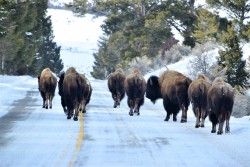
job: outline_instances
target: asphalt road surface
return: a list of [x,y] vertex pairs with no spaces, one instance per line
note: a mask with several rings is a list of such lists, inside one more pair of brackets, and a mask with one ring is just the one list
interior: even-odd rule
[[[165,114],[161,99],[154,105],[147,99],[144,105],[141,109],[141,116],[129,116],[126,98],[122,100],[120,108],[113,108],[113,102],[111,96],[108,90],[106,81],[92,80],[93,92],[90,103],[87,107],[87,113],[81,114],[78,121],[67,120],[60,103],[60,98],[57,91],[53,103],[53,109],[42,109],[42,99],[37,89],[37,85],[30,85],[31,89],[23,93],[23,97],[15,101],[9,106],[0,108],[2,110],[6,110],[6,114],[0,117],[0,166],[6,167],[27,166],[54,166],[58,167],[65,166],[116,167],[120,166],[127,167],[148,166],[146,167],[187,166],[219,167],[226,166],[249,166],[250,162],[250,145],[250,136],[245,136],[245,139],[239,139],[237,133],[243,133],[245,124],[233,127],[231,134],[218,136],[210,133],[211,127],[211,123],[206,120],[204,129],[194,129],[195,120],[191,111],[189,110],[187,123],[180,123],[180,113],[177,117],[178,121],[173,123],[172,119],[168,122],[164,122]],[[244,148],[236,141],[247,142]]]

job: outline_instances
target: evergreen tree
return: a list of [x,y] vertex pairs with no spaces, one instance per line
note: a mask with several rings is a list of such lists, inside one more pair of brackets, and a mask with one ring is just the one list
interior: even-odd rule
[[250,18],[250,14],[249,16],[250,10],[250,1],[248,0],[235,0],[231,1],[225,0],[206,0],[207,3],[216,10],[218,10],[216,9],[222,10],[227,13],[230,18],[236,22],[234,23],[238,26],[239,32],[239,39],[249,39],[245,34],[246,31],[248,31],[249,22],[245,21]]
[[82,16],[86,13],[88,9],[88,5],[87,4],[88,0],[73,0],[73,2],[69,2],[71,3],[64,5],[68,8],[71,9],[76,16]]
[[[109,69],[120,66],[121,67],[125,67],[133,58],[138,57],[147,56],[151,58],[155,57],[164,46],[164,41],[173,36],[171,32],[170,24],[166,24],[166,20],[163,18],[166,7],[159,7],[160,1],[156,0],[132,0],[134,1],[126,0],[110,0],[108,1],[96,1],[98,7],[104,11],[108,12],[104,25],[101,26],[105,34],[109,39],[107,39],[107,46],[99,49],[98,53],[95,54],[95,57],[102,56],[102,58],[107,57],[105,63],[99,59],[95,60],[99,63],[104,63],[103,66],[105,66],[105,74],[109,73]],[[94,66],[94,72],[98,68],[97,66]],[[111,64],[112,61],[115,64]],[[163,13],[157,12],[162,11]]]
[[34,58],[35,52],[36,52],[36,48],[34,44],[35,39],[33,38],[33,34],[32,30],[36,24],[36,22],[35,18],[37,13],[36,14],[36,9],[34,3],[30,1],[17,1],[11,6],[10,11],[10,16],[9,18],[10,22],[14,22],[13,25],[13,31],[12,33],[8,35],[8,40],[12,47],[12,49],[15,54],[5,59],[4,64],[4,70],[5,74],[19,75],[23,75],[27,73],[28,68],[31,64]]
[[93,71],[92,70],[91,74],[94,78],[101,79],[105,79],[108,74],[107,73],[107,69],[106,65],[105,65],[107,61],[105,59],[105,54],[106,56],[105,52],[107,51],[107,39],[103,37],[102,37],[99,42],[99,48],[98,53],[94,53],[93,55],[95,60],[94,62]]
[[5,74],[6,65],[6,61],[11,60],[13,59],[13,55],[15,55],[15,50],[13,49],[13,45],[11,41],[11,35],[13,32],[15,28],[15,21],[10,19],[10,12],[13,7],[14,3],[15,2],[9,1],[11,2],[5,1],[0,1],[0,16],[1,20],[0,29],[0,67],[0,74]]
[[51,17],[46,15],[47,7],[47,0],[41,0],[36,4],[37,6],[38,18],[37,16],[38,23],[35,29],[40,34],[39,41],[38,51],[37,52],[34,60],[32,64],[29,69],[29,74],[32,75],[36,75],[40,73],[43,69],[49,67],[54,73],[59,74],[60,72],[63,68],[62,60],[60,58],[60,51],[61,47],[58,47],[56,43],[52,41],[54,39],[52,27]]
[[192,49],[195,45],[195,40],[193,36],[192,37],[192,33],[194,29],[194,23],[196,22],[197,18],[196,13],[196,9],[194,6],[194,4],[195,0],[170,0],[162,2],[161,6],[164,6],[165,9],[164,10],[165,15],[164,17],[165,21],[176,29],[184,38],[183,44],[191,47]]
[[225,68],[226,68],[226,70],[227,82],[240,91],[241,91],[249,86],[248,79],[250,78],[250,74],[246,72],[245,68],[246,66],[246,61],[242,60],[243,54],[242,55],[242,50],[239,45],[239,40],[235,30],[234,30],[233,26],[229,26],[228,28],[228,32],[223,34],[222,37],[222,41],[224,42],[225,46],[225,50],[220,50],[219,52],[220,58],[219,56],[218,64]]
[[1,67],[0,72],[1,74],[16,75],[31,75],[35,76],[39,72],[45,67],[49,67],[56,72],[60,71],[62,68],[62,62],[60,59],[60,47],[56,46],[56,43],[53,42],[53,32],[51,26],[51,22],[50,17],[46,16],[46,13],[48,0],[34,1],[29,0],[23,1],[14,1],[4,0],[0,2],[0,15],[3,19],[3,24],[1,24],[0,33],[0,55]]
[[194,25],[195,29],[193,33],[194,38],[195,36],[196,41],[200,43],[201,44],[212,40],[216,38],[216,36],[218,33],[219,25],[219,21],[218,23],[217,17],[210,12],[205,9],[201,8],[198,12],[197,19],[197,23],[196,21]]

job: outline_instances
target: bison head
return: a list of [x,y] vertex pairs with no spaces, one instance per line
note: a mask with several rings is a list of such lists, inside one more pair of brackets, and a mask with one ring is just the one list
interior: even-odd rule
[[154,103],[155,103],[157,99],[162,97],[161,94],[161,90],[160,85],[158,79],[160,78],[156,76],[151,76],[147,81],[146,93],[146,97],[152,101]]

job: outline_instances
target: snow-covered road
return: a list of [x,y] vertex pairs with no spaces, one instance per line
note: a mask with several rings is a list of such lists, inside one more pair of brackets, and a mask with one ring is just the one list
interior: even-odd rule
[[[250,124],[249,117],[245,117],[240,119],[231,118],[231,133],[222,135],[210,134],[211,124],[207,119],[206,121],[205,128],[194,129],[195,120],[191,109],[188,113],[188,122],[184,124],[180,123],[180,113],[178,116],[178,122],[164,122],[165,112],[162,106],[162,102],[160,99],[154,106],[147,98],[145,104],[141,109],[141,116],[128,116],[129,109],[124,98],[122,102],[120,108],[113,108],[113,102],[107,87],[107,81],[91,80],[93,91],[92,97],[86,113],[76,122],[72,120],[67,120],[65,115],[62,110],[60,103],[60,96],[56,94],[53,105],[53,109],[46,110],[41,107],[42,101],[37,89],[36,78],[26,78],[26,82],[17,89],[13,86],[6,86],[14,84],[15,78],[11,77],[7,77],[11,79],[1,79],[1,88],[5,90],[6,95],[9,94],[12,96],[6,96],[6,103],[2,103],[0,122],[0,166],[59,166],[113,167],[122,166],[126,167],[131,166],[148,166],[152,167],[179,166],[203,166],[210,167],[232,166],[236,167],[241,166],[249,166],[250,162],[250,146],[249,142],[250,134]],[[9,106],[12,97],[19,97]]]

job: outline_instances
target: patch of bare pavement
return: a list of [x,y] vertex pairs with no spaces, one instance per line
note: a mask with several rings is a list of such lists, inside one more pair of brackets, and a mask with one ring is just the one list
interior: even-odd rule
[[32,111],[33,110],[32,108],[37,100],[35,97],[36,96],[37,96],[38,91],[28,91],[25,97],[25,98],[18,100],[14,101],[10,108],[9,106],[9,111],[4,116],[0,117],[0,148],[1,150],[1,146],[8,144],[12,139],[6,135],[12,131],[12,129],[18,121],[22,121],[26,120]]

